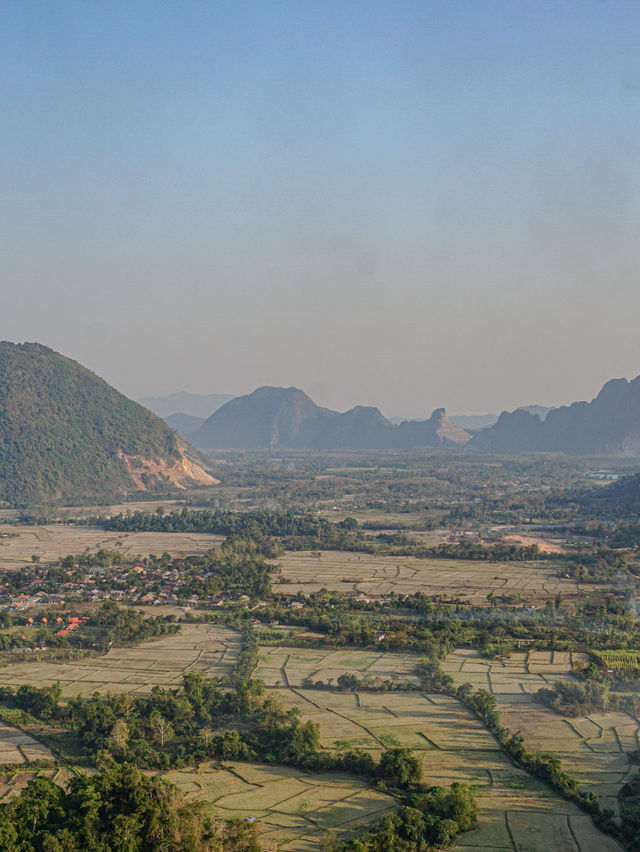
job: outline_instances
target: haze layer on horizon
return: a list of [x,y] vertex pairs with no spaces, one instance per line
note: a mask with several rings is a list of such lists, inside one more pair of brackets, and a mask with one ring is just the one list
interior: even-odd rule
[[262,384],[303,387],[318,403],[343,410],[356,403],[379,405],[388,415],[421,416],[440,405],[455,413],[497,411],[527,403],[560,404],[593,396],[607,378],[640,374],[639,208],[640,68],[636,47],[640,8],[636,2],[311,2],[115,3],[33,2],[4,5],[2,33],[2,277],[0,287],[0,338],[41,341],[88,366],[133,397],[179,391],[245,393]]

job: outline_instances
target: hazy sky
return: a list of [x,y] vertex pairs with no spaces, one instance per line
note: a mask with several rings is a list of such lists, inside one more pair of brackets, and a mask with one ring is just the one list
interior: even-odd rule
[[556,404],[593,396],[607,378],[640,374],[640,2],[629,2],[364,0],[181,2],[20,1],[0,3],[0,129],[1,229],[0,338],[39,341],[74,357],[132,396],[178,391],[244,393],[261,384],[300,385],[320,403],[343,409],[357,403],[378,404],[387,415],[427,415],[437,405],[456,413],[493,411],[528,403]]

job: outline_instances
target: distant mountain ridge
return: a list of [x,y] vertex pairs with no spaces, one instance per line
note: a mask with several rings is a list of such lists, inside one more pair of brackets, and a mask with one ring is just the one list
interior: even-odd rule
[[163,396],[150,396],[137,399],[138,403],[142,405],[162,418],[166,418],[175,414],[183,414],[204,419],[210,416],[213,412],[232,399],[234,395],[224,394],[195,394],[184,392],[179,392]]
[[436,410],[429,419],[422,421],[407,421],[395,426],[375,407],[357,406],[343,413],[320,407],[302,391],[295,388],[267,387],[260,387],[251,394],[234,398],[212,414],[192,436],[193,444],[204,449],[226,448],[234,449],[282,448],[327,450],[340,449],[404,449],[421,446],[436,447],[464,447],[471,437],[448,419],[443,408]]
[[0,342],[0,499],[16,506],[114,495],[124,489],[128,491],[179,488],[194,484],[212,484],[216,481],[189,455],[189,447],[158,417],[124,396],[83,366],[39,344]]
[[[495,414],[487,414],[485,415],[452,415],[450,418],[455,424],[466,430],[477,430],[486,428],[494,425],[499,420],[499,415]],[[526,411],[532,414],[537,414],[542,421],[555,407],[536,405],[528,405],[526,406],[520,406],[516,411]]]
[[596,397],[590,402],[578,402],[551,410],[543,421],[538,415],[522,410],[502,413],[496,424],[477,433],[469,443],[469,449],[482,452],[502,453],[537,452],[559,452],[578,455],[640,455],[640,376],[633,380],[614,379],[606,383]]

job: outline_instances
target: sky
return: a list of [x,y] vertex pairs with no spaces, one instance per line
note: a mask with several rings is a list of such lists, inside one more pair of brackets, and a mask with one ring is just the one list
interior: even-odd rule
[[343,410],[355,404],[378,405],[387,416],[425,416],[442,405],[451,413],[484,413],[532,403],[555,405],[593,397],[607,379],[640,374],[640,54],[637,49],[640,3],[611,0],[442,0],[298,0],[43,2],[0,3],[0,339],[39,341],[85,364],[132,398],[173,392],[244,394],[263,384],[302,387],[320,404]]

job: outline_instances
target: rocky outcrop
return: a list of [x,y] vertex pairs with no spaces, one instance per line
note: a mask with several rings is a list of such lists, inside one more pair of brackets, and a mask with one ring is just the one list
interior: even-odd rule
[[427,421],[407,421],[395,426],[375,407],[357,406],[343,413],[320,407],[302,391],[296,388],[263,387],[246,396],[235,398],[212,414],[192,437],[192,442],[203,449],[224,448],[234,449],[279,448],[329,450],[350,449],[406,449],[423,446],[428,447],[460,448],[466,444],[470,436],[450,420],[443,409],[437,409]]
[[536,415],[520,410],[511,413],[503,412],[495,425],[476,434],[469,444],[470,449],[483,452],[503,453],[536,452],[561,452],[569,454],[596,455],[640,455],[640,376],[632,381],[624,379],[615,379],[606,383],[598,395],[590,402],[576,402],[571,405],[553,409],[543,421]]

